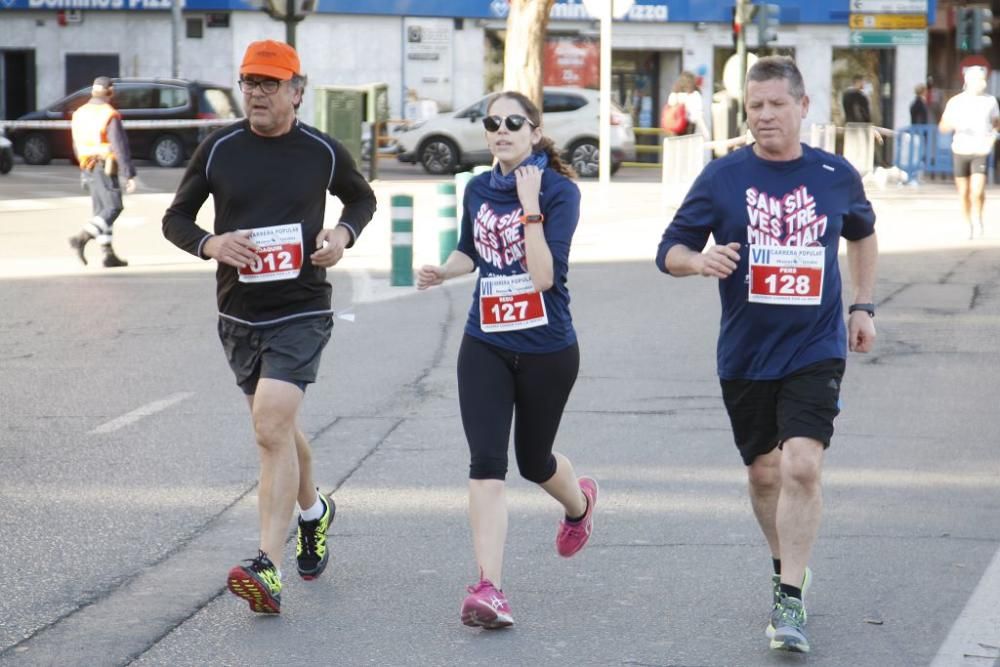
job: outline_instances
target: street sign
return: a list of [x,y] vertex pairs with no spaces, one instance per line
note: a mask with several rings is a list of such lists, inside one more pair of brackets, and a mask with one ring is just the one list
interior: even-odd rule
[[855,46],[880,47],[888,47],[902,45],[925,45],[927,41],[927,30],[853,30],[850,35],[850,45]]
[[910,30],[927,28],[927,14],[850,14],[849,27],[854,30],[865,29],[893,30],[900,29],[906,29]]
[[888,13],[906,13],[913,14],[922,13],[926,15],[928,11],[928,0],[850,0],[849,9],[851,13],[883,14]]

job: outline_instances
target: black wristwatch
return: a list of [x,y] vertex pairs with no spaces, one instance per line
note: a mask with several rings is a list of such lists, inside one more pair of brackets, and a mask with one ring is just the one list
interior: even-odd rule
[[857,303],[849,306],[848,313],[850,314],[856,311],[862,311],[867,312],[873,319],[875,315],[875,307],[873,303]]

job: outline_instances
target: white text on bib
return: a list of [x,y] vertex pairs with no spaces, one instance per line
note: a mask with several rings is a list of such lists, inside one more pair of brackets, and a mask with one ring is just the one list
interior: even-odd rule
[[300,222],[254,229],[251,232],[250,239],[257,247],[257,253],[250,265],[239,269],[239,281],[246,283],[266,282],[298,278],[301,269],[303,257],[302,226]]
[[494,276],[480,278],[480,311],[481,331],[486,332],[500,332],[526,329],[546,325],[548,321],[544,300],[541,293],[535,290],[528,273],[509,276]]
[[749,302],[779,305],[796,305],[800,306],[819,305],[821,301],[825,262],[825,248],[821,246],[782,246],[750,245],[749,280]]

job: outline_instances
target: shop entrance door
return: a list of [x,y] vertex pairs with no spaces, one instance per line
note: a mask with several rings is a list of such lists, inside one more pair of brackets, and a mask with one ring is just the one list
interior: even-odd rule
[[35,77],[35,52],[31,50],[2,50],[0,54],[0,118],[7,119],[15,119],[36,108],[35,93],[36,84]]

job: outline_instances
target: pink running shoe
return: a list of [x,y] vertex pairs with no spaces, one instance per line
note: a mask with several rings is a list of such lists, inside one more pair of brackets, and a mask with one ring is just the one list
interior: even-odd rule
[[598,484],[592,477],[579,477],[579,485],[588,501],[587,509],[583,518],[575,522],[567,521],[565,517],[560,521],[556,539],[557,552],[560,556],[568,558],[574,555],[584,547],[590,538],[593,528],[593,515],[598,495]]
[[476,585],[467,587],[469,594],[464,600],[461,611],[461,619],[464,625],[472,627],[482,627],[486,629],[495,629],[507,627],[514,625],[509,604],[503,592],[495,587],[489,580],[481,579]]

